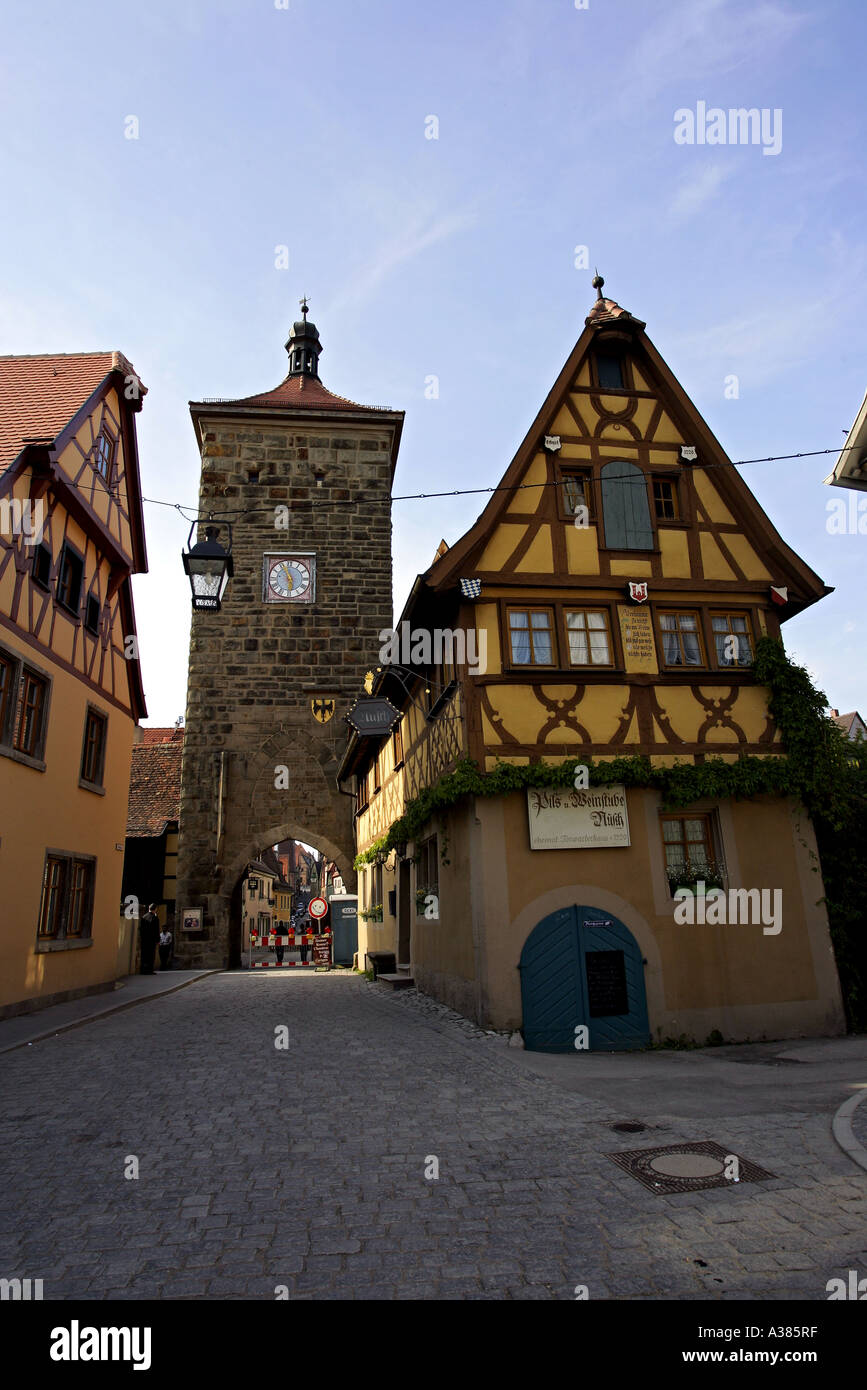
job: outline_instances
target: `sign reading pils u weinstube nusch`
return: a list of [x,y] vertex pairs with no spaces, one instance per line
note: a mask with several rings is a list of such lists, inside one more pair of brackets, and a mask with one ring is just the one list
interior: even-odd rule
[[531,850],[613,847],[628,847],[630,842],[625,785],[614,785],[576,790],[565,788],[527,789],[530,846]]

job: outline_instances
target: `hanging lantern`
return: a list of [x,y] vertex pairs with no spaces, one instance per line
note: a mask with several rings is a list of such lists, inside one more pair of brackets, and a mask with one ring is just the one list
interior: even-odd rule
[[182,561],[192,589],[192,605],[194,610],[219,611],[228,580],[233,576],[233,562],[231,556],[231,526],[229,526],[229,552],[216,540],[220,527],[212,524],[205,527],[206,540],[191,546],[194,528],[199,524],[194,521],[189,534],[186,552],[182,552]]

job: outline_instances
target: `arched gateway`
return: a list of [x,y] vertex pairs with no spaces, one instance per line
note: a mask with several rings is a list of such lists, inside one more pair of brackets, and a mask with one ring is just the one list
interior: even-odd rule
[[[294,324],[287,346],[290,371],[278,388],[240,400],[191,402],[191,413],[201,451],[200,515],[213,514],[225,546],[231,521],[234,571],[220,610],[193,612],[179,830],[177,955],[188,966],[225,966],[236,961],[229,939],[233,892],[243,865],[265,845],[290,837],[314,843],[334,858],[348,886],[354,885],[353,802],[336,788],[335,774],[346,739],[345,713],[358,695],[380,645],[379,632],[392,626],[390,491],[404,413],[359,405],[328,392],[319,379],[320,339],[302,300],[303,319]],[[183,932],[183,911],[203,908],[202,932]]]

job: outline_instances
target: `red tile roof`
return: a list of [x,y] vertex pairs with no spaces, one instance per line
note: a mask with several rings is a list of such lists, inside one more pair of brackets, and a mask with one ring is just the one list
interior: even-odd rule
[[0,472],[18,456],[28,439],[52,443],[113,368],[135,376],[134,368],[122,353],[115,351],[102,352],[16,356],[0,356]]
[[140,726],[141,738],[140,743],[135,746],[159,744],[183,743],[184,733],[184,727],[170,727],[166,728],[146,726]]
[[[127,837],[148,837],[162,835],[168,821],[178,821],[180,811],[181,767],[183,736],[162,741],[151,739],[133,746],[127,828]],[[183,731],[150,729],[143,733],[174,735]]]
[[290,375],[278,386],[270,391],[236,399],[222,399],[200,402],[189,402],[193,406],[213,404],[268,408],[272,407],[296,409],[355,411],[378,413],[389,411],[390,407],[378,407],[362,405],[332,393],[316,378],[304,375]]

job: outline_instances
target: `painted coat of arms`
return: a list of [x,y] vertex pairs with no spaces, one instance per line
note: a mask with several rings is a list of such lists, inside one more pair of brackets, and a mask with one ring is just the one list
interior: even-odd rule
[[326,723],[333,717],[335,710],[335,699],[315,698],[311,700],[311,710],[314,718],[322,724]]

